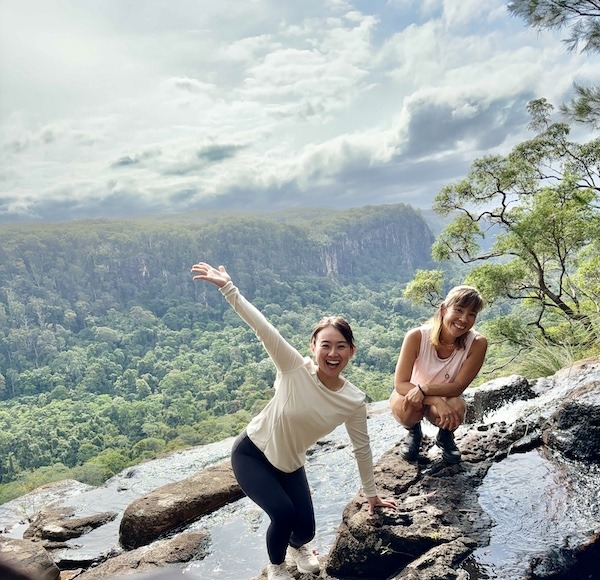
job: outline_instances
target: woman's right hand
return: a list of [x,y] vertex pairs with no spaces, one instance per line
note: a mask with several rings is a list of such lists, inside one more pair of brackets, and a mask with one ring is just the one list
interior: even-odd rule
[[410,405],[416,409],[420,410],[424,405],[425,396],[422,390],[417,387],[419,386],[413,386],[404,396],[407,405]]
[[217,268],[215,268],[209,264],[204,262],[200,262],[193,265],[191,269],[194,281],[203,280],[211,282],[221,288],[231,280],[231,278],[222,264]]

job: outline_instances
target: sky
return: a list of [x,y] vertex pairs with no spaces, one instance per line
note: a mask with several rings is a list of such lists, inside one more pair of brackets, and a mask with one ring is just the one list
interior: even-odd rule
[[403,202],[427,210],[440,188],[465,176],[472,162],[485,154],[507,153],[515,144],[530,137],[526,107],[530,99],[545,97],[557,107],[572,95],[572,83],[596,81],[600,57],[567,51],[562,40],[568,32],[537,32],[507,12],[505,0],[245,0],[0,0],[0,223],[171,214],[205,209],[270,210],[303,207],[344,208]]

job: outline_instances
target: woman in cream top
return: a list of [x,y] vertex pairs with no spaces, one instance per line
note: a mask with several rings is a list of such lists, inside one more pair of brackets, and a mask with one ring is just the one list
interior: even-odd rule
[[313,358],[305,357],[292,347],[255,307],[242,296],[223,266],[216,268],[202,262],[192,267],[193,280],[204,280],[214,283],[234,310],[255,332],[276,367],[273,397],[260,413],[253,418],[234,443],[232,451],[232,467],[242,490],[267,513],[271,520],[266,539],[269,562],[267,569],[269,579],[291,578],[285,564],[286,553],[302,573],[319,573],[319,562],[306,545],[315,535],[314,509],[304,467],[307,449],[343,422],[349,434],[370,513],[377,507],[395,507],[395,503],[378,498],[375,486],[364,393],[343,377],[341,373],[355,352],[353,334],[346,321],[338,317],[325,317],[314,328],[310,343]]

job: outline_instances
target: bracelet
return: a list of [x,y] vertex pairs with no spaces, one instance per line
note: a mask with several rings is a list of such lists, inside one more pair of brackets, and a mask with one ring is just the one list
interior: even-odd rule
[[417,384],[418,389],[420,390],[424,397],[428,396],[427,395],[423,389],[420,384]]

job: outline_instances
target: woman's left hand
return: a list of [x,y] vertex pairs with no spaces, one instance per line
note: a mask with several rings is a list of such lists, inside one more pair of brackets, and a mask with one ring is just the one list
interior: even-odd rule
[[369,515],[373,515],[376,507],[382,507],[397,508],[395,500],[383,500],[378,497],[380,496],[367,497],[369,508]]
[[437,420],[437,426],[441,428],[453,431],[459,427],[463,419],[463,415],[451,407],[443,397],[438,397],[434,406],[434,411],[439,417]]

